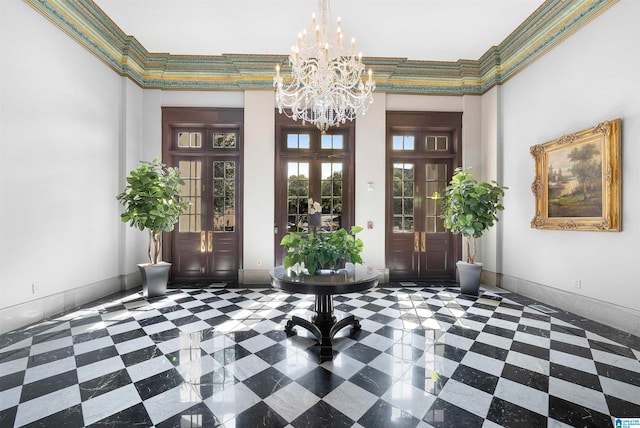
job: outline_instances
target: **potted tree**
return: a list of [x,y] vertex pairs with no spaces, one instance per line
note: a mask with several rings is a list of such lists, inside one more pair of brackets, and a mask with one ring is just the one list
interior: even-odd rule
[[446,188],[442,203],[442,211],[441,216],[444,221],[444,227],[463,236],[465,240],[466,262],[458,261],[456,265],[458,270],[461,292],[465,294],[478,295],[480,282],[480,277],[483,264],[475,261],[477,249],[476,239],[481,237],[498,220],[497,215],[498,211],[504,210],[501,200],[507,187],[500,186],[495,180],[488,182],[478,181],[470,170],[457,167],[449,184]]
[[126,180],[127,184],[124,190],[116,198],[125,207],[120,219],[141,230],[147,230],[149,235],[148,250],[148,263],[138,265],[141,273],[143,284],[143,292],[146,297],[156,297],[165,294],[171,263],[161,262],[161,254],[162,232],[171,232],[181,213],[187,208],[188,204],[180,201],[181,186],[185,183],[180,177],[180,170],[175,167],[168,167],[157,158],[150,162],[141,161],[139,166],[131,171]]

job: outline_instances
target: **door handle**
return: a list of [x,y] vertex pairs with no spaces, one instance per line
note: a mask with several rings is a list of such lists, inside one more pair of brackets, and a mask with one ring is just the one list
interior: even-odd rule
[[213,233],[212,231],[208,231],[207,233],[208,237],[207,248],[207,252],[212,253],[213,249]]
[[205,231],[201,231],[200,236],[200,249],[201,253],[207,252],[206,251],[206,233]]
[[415,253],[420,252],[419,247],[419,232],[414,232],[414,246],[413,250]]
[[425,253],[426,251],[426,232],[421,232],[421,252]]

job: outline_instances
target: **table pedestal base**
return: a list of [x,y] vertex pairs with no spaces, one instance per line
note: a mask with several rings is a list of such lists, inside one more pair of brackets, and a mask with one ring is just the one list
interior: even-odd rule
[[360,323],[353,315],[349,315],[337,322],[333,312],[333,302],[332,295],[316,295],[315,300],[315,314],[312,318],[312,322],[297,316],[292,316],[290,320],[286,322],[285,331],[290,334],[295,334],[294,326],[298,325],[310,331],[316,338],[320,346],[320,362],[328,361],[333,359],[332,340],[337,332],[348,326],[353,326],[353,331],[357,331],[361,328]]

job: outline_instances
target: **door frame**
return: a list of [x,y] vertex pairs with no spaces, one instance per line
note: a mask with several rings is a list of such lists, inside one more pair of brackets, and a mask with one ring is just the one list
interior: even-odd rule
[[[392,264],[390,258],[392,253],[393,217],[393,163],[408,158],[415,160],[446,160],[452,163],[453,169],[447,173],[452,176],[454,168],[462,166],[462,112],[426,112],[404,111],[387,111],[386,116],[386,129],[385,150],[386,154],[385,177],[385,189],[388,196],[385,207],[385,264],[390,271],[388,276],[393,277]],[[417,134],[432,133],[446,133],[451,135],[452,141],[450,150],[442,153],[425,151],[412,153],[402,152],[394,152],[392,148],[392,136],[394,132],[404,132]],[[451,242],[451,259],[453,267],[449,278],[432,278],[436,279],[448,279],[455,280],[455,261],[460,260],[462,255],[462,245],[460,237],[453,236]],[[416,276],[417,280],[424,279]]]
[[[237,280],[239,271],[243,268],[243,226],[244,216],[243,212],[244,176],[244,167],[243,163],[244,157],[244,108],[211,108],[189,107],[162,107],[162,162],[168,165],[173,165],[174,157],[195,157],[202,154],[203,150],[194,150],[189,153],[179,152],[172,149],[172,130],[177,127],[184,128],[193,127],[224,130],[230,127],[238,129],[238,149],[232,157],[238,161],[236,172],[237,176],[236,203],[236,226],[238,242],[238,271],[231,280]],[[176,231],[163,234],[162,256],[165,261],[172,262],[173,235]],[[220,158],[225,158],[225,153],[220,153]]]
[[[302,133],[310,133],[312,139],[316,136],[319,140],[321,134],[315,125],[300,123],[275,110],[275,129],[274,202],[274,257],[275,265],[282,264],[284,257],[284,251],[280,245],[281,238],[287,233],[287,195],[283,183],[287,181],[287,173],[286,162],[292,160],[307,161],[311,162],[318,159],[318,153],[307,152],[303,154],[294,152],[286,149],[286,136],[289,131],[298,131]],[[350,121],[332,129],[346,136],[347,141],[344,150],[340,150],[340,155],[335,159],[347,158],[343,171],[343,180],[342,187],[343,197],[342,226],[349,231],[355,220],[355,121]],[[333,154],[328,150],[322,157],[329,159]]]

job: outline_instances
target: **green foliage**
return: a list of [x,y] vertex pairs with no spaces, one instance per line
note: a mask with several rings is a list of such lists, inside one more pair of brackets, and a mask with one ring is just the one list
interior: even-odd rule
[[567,157],[573,162],[571,169],[572,174],[574,175],[581,187],[584,201],[588,200],[588,185],[599,181],[602,173],[602,163],[597,159],[593,161],[593,157],[599,155],[599,151],[595,144],[591,143],[579,148],[573,148]]
[[[500,202],[507,187],[500,186],[496,181],[486,182],[478,181],[468,169],[457,168],[449,184],[446,188],[442,203],[442,212],[441,216],[444,220],[444,227],[465,237],[467,241],[467,263],[475,263],[475,240],[480,237],[498,220],[497,213],[505,209]],[[473,254],[469,250],[469,240],[473,240],[474,246]]]
[[[124,211],[121,215],[121,220],[141,230],[147,229],[150,235],[149,250],[149,263],[154,264],[158,262],[160,247],[160,232],[171,232],[180,215],[189,206],[179,200],[181,186],[185,183],[180,177],[180,172],[178,168],[165,166],[157,157],[152,162],[142,161],[136,169],[132,170],[126,180],[127,184],[125,190],[115,197],[124,207]],[[153,258],[151,254],[151,245],[152,241],[156,250]]]
[[317,270],[325,268],[335,270],[343,266],[347,260],[354,264],[363,264],[360,254],[363,248],[362,240],[353,236],[364,229],[359,226],[353,226],[350,234],[346,229],[342,228],[334,232],[326,233],[309,233],[291,232],[284,236],[280,244],[287,249],[287,255],[284,260],[284,268],[293,267],[297,263],[304,264],[310,275],[315,274]]

